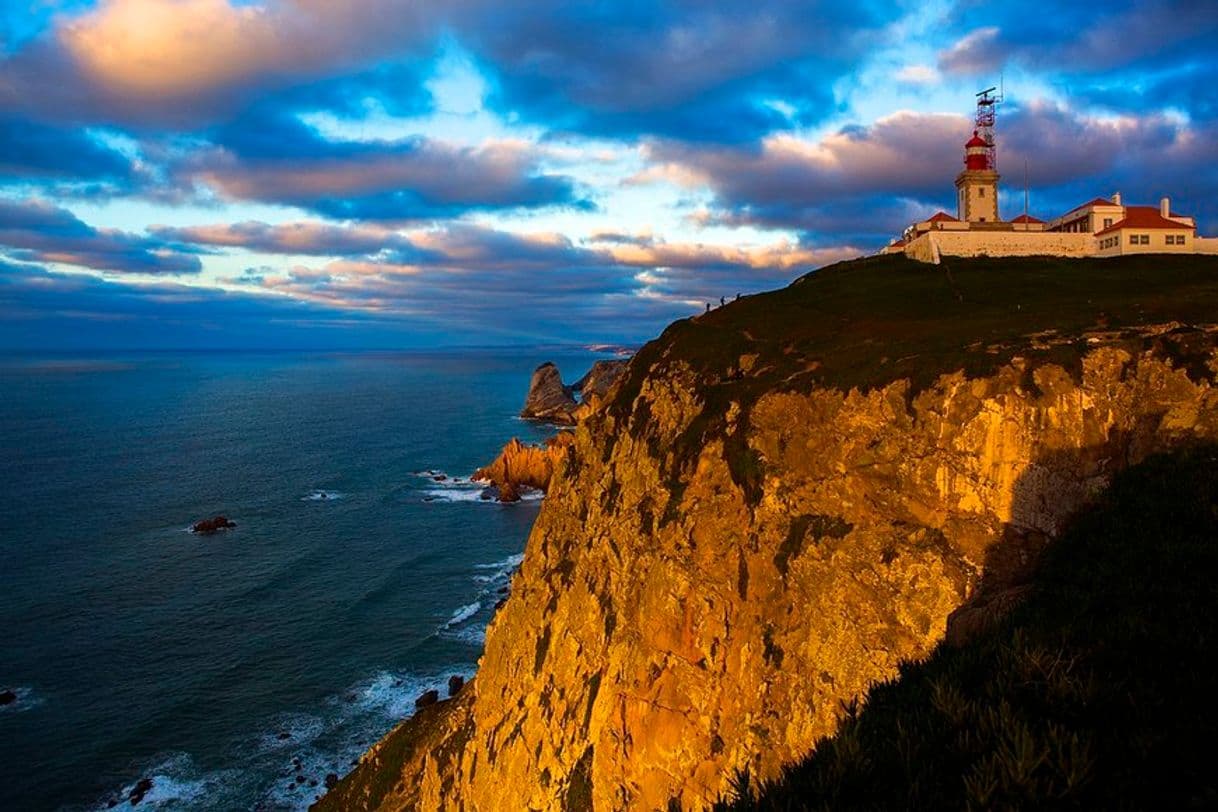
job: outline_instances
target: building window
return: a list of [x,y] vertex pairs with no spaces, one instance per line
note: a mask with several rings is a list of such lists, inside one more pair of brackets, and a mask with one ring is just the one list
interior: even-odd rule
[[1113,223],[1113,219],[1111,218],[1105,218],[1103,222],[1104,224],[1104,228],[1106,228],[1110,227]]
[[1138,245],[1138,235],[1132,233],[1129,238],[1129,243],[1132,245]]
[[1170,234],[1166,236],[1165,241],[1167,245],[1174,245],[1176,240],[1175,235]]
[[1149,245],[1150,242],[1148,234],[1144,234],[1139,237],[1140,244],[1145,245]]
[[978,196],[984,198],[985,196],[985,188],[983,187],[979,187],[978,192]]

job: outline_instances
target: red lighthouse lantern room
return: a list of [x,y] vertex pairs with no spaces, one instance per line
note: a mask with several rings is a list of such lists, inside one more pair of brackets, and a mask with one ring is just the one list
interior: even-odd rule
[[973,137],[965,144],[965,157],[964,161],[966,170],[987,170],[992,169],[989,154],[989,144],[974,130]]

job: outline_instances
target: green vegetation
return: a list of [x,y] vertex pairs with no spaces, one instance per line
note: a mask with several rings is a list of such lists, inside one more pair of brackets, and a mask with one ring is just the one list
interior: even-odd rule
[[[646,435],[651,424],[646,401],[635,402],[646,374],[655,366],[659,375],[681,362],[697,373],[706,407],[676,444],[669,484],[678,485],[709,438],[727,436],[725,455],[736,481],[748,495],[757,495],[763,475],[762,464],[747,447],[744,432],[724,433],[725,416],[732,401],[740,404],[740,425],[747,425],[750,407],[764,393],[786,390],[804,392],[816,387],[869,388],[908,378],[915,392],[931,384],[941,374],[958,370],[977,376],[988,375],[1015,356],[1058,363],[1077,372],[1089,330],[1134,338],[1139,327],[1175,321],[1191,325],[1218,321],[1218,257],[1147,255],[1107,259],[1016,258],[952,259],[937,267],[893,255],[841,263],[808,274],[784,289],[745,298],[704,315],[674,323],[657,339],[641,349],[608,412],[634,435]],[[1191,362],[1187,339],[1161,339],[1161,351],[1178,356],[1196,375],[1209,373]]]
[[1218,447],[1204,447],[1156,457],[1119,475],[1099,502],[1079,516],[1045,554],[1032,595],[1004,620],[959,649],[941,645],[926,661],[906,666],[895,680],[873,687],[863,707],[850,707],[837,735],[819,742],[810,756],[775,783],[758,787],[739,777],[736,801],[721,803],[719,811],[831,809],[1178,809],[1218,807],[1218,776],[1213,763],[1218,724],[1213,663],[1218,661]]

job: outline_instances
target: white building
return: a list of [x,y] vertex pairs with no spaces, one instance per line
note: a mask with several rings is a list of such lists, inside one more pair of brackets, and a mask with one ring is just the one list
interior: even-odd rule
[[977,130],[965,145],[964,168],[956,177],[957,216],[941,211],[906,228],[902,236],[885,247],[881,253],[902,253],[916,260],[937,263],[942,256],[1044,256],[1103,257],[1150,253],[1193,253],[1218,254],[1218,238],[1198,237],[1194,218],[1172,212],[1169,198],[1163,197],[1158,207],[1124,205],[1119,192],[1110,199],[1096,198],[1046,222],[1024,213],[1009,222],[1001,219],[998,206],[998,181],[992,130],[986,128],[984,136]]

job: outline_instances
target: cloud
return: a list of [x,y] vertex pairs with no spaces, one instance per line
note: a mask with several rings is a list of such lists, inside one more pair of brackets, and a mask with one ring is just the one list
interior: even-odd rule
[[1000,31],[998,27],[990,26],[972,31],[938,54],[938,66],[941,71],[952,74],[974,75],[996,71],[1003,63],[1007,55],[1007,47],[1000,44]]
[[53,272],[38,265],[9,263],[0,258],[0,349],[83,350],[150,348],[303,348],[310,349],[381,348],[392,349],[423,345],[471,343],[424,317],[383,319],[372,313],[334,309],[254,291],[235,292],[163,282],[136,285],[86,274]]
[[46,178],[82,182],[97,181],[128,183],[135,177],[136,171],[129,158],[78,129],[66,129],[50,126],[16,116],[0,114],[0,177],[21,180]]
[[170,274],[193,273],[201,270],[201,263],[198,257],[176,246],[159,240],[110,229],[96,229],[86,224],[69,211],[41,201],[14,201],[0,198],[0,249],[4,249],[10,258],[23,262],[41,262],[71,265],[105,271],[153,274]]
[[312,104],[349,113],[371,98],[390,112],[416,112],[431,104],[423,82],[439,28],[439,4],[383,0],[355,0],[345,3],[320,3],[309,0],[268,0],[259,4],[224,0],[104,0],[93,9],[73,16],[60,14],[51,28],[0,60],[0,108],[40,118],[68,122],[99,122],[145,129],[199,127],[236,114],[253,104],[264,104],[276,97],[286,104]]
[[[765,139],[758,150],[723,146],[709,147],[665,141],[648,145],[651,177],[677,178],[710,188],[716,197],[704,219],[712,223],[797,228],[810,239],[876,246],[918,217],[953,204],[953,181],[961,165],[964,144],[972,125],[965,116],[901,112],[884,118],[869,127],[848,127],[815,141],[782,134]],[[1212,128],[1193,127],[1167,116],[1153,114],[1118,118],[1087,116],[1047,102],[1034,102],[1021,107],[1008,106],[998,125],[999,170],[1006,173],[1005,188],[1021,187],[1025,158],[1042,216],[1053,215],[1088,198],[1120,188],[1156,200],[1160,194],[1176,194],[1180,203],[1208,222],[1218,184]]]
[[363,141],[329,140],[297,119],[271,112],[236,121],[209,133],[213,145],[190,154],[172,169],[179,183],[203,185],[229,200],[251,200],[297,206],[337,219],[404,220],[460,215],[466,211],[553,206],[590,207],[569,177],[546,172],[541,166],[541,152],[529,143],[516,140],[490,141],[478,146],[459,146],[419,136],[397,140]]
[[928,85],[940,83],[941,79],[939,72],[932,66],[921,64],[912,64],[903,67],[897,71],[894,78],[899,82],[911,85]]
[[499,88],[492,101],[498,110],[514,112],[558,130],[631,138],[650,133],[692,141],[742,142],[779,128],[819,121],[835,110],[834,83],[850,72],[852,64],[886,37],[885,27],[896,16],[896,4],[880,2],[845,6],[839,3],[730,0],[721,3],[667,2],[648,4],[532,4],[496,9],[496,13],[462,19],[457,36],[483,60]]
[[225,248],[243,248],[261,253],[327,256],[341,256],[374,254],[391,249],[402,251],[411,247],[408,241],[398,232],[381,227],[364,225],[346,226],[316,222],[298,222],[273,225],[257,221],[245,221],[236,223],[186,227],[151,226],[148,231],[156,237],[175,243],[188,243]]

